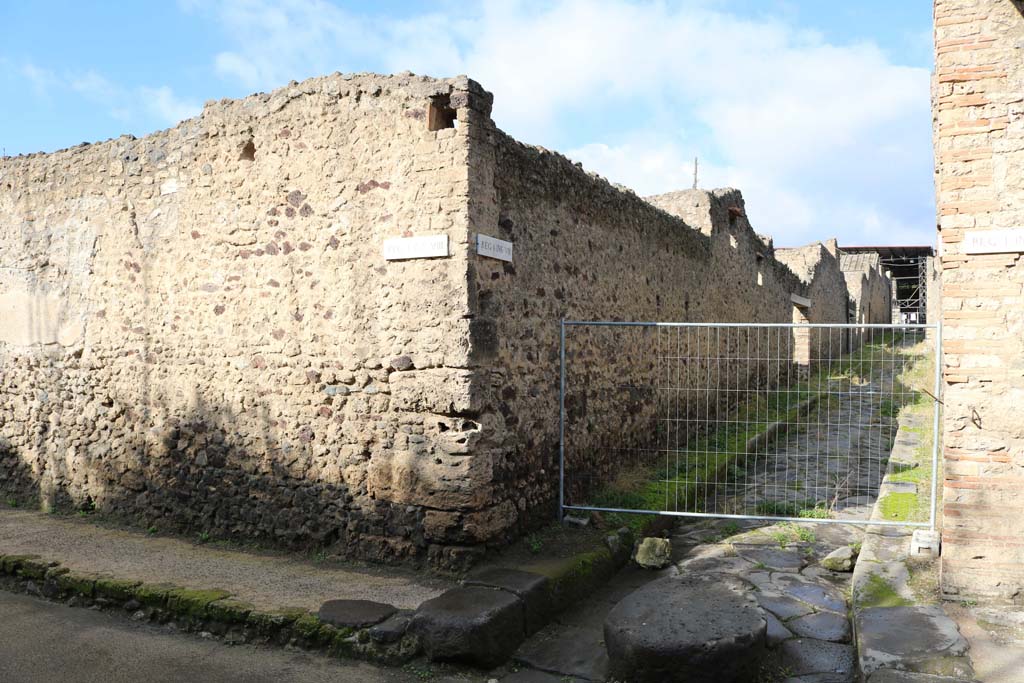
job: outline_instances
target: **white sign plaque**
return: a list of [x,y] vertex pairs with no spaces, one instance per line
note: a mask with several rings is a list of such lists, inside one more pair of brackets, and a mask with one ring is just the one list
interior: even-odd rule
[[477,253],[482,256],[493,258],[504,261],[511,262],[512,258],[513,243],[477,233]]
[[442,235],[434,235],[386,239],[383,244],[382,254],[386,260],[396,260],[443,257],[449,256],[449,239],[447,234]]
[[964,242],[964,254],[986,254],[1001,253],[1024,252],[1024,228],[1014,228],[1012,229],[982,230],[970,230],[965,233]]

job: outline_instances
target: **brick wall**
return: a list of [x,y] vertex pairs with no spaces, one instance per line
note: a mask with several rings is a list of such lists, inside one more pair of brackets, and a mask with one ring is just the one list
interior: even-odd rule
[[1024,266],[1020,252],[969,256],[963,249],[965,236],[975,231],[1024,227],[1024,20],[1021,3],[1008,0],[935,0],[935,72],[933,82],[933,108],[942,291],[941,309],[944,343],[943,374],[945,381],[943,434],[945,465],[943,520],[942,586],[946,593],[998,597],[1024,602],[1024,423],[1019,414],[1024,395]]

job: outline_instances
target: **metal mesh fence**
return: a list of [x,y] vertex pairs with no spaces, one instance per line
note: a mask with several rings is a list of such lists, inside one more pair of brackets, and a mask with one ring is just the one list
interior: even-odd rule
[[[924,325],[693,324],[568,322],[563,323],[561,483],[564,508],[682,515],[858,521],[846,512],[871,505],[886,473],[901,411],[933,411],[936,328]],[[917,472],[915,483],[930,518],[900,520],[911,525],[928,525],[934,518],[934,471],[936,456],[933,446],[931,472]]]

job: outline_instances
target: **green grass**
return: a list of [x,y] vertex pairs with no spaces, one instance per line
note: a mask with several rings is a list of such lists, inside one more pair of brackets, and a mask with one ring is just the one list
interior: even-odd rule
[[917,493],[889,493],[881,499],[880,506],[880,510],[884,518],[889,521],[915,521],[915,513],[919,506],[919,497]]

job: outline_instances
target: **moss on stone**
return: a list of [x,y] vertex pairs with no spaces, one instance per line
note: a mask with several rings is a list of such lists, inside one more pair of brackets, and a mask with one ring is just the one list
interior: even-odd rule
[[[327,635],[323,630],[325,626],[317,616],[307,613],[295,619],[292,627],[296,634],[301,637],[312,642],[320,642],[323,635]],[[326,628],[333,628],[328,626]]]
[[179,590],[181,587],[168,583],[150,584],[144,583],[135,588],[135,599],[145,606],[157,608],[166,608],[167,597],[172,591]]
[[207,613],[210,618],[220,622],[235,624],[245,623],[255,607],[250,603],[231,598],[226,598],[209,603],[207,607]]
[[15,575],[24,562],[38,559],[39,555],[7,555],[9,556],[4,556],[2,568],[4,573],[12,575]]
[[[336,629],[336,632],[330,644],[329,653],[334,656],[341,657],[348,657],[353,655],[356,650],[356,641],[359,639],[354,637],[353,629],[348,628]],[[360,635],[367,631],[360,631]]]
[[215,601],[230,597],[230,593],[221,589],[198,589],[178,588],[167,592],[167,609],[177,614],[196,618],[206,616],[206,609],[209,604]]
[[95,584],[99,575],[92,573],[80,573],[69,571],[56,578],[56,582],[61,593],[79,595],[88,598],[92,598],[95,593]]
[[46,577],[47,572],[51,567],[56,566],[56,563],[36,558],[27,558],[22,560],[16,572],[18,576],[29,579],[41,581]]
[[339,640],[343,640],[353,633],[353,628],[339,629],[329,624],[325,624],[315,615],[307,613],[297,617],[292,626],[295,635],[305,640],[309,644],[315,646],[329,646],[334,647]]
[[248,615],[246,623],[254,627],[261,635],[268,636],[273,634],[295,622],[299,618],[309,613],[305,610],[300,608],[286,608],[273,612],[265,612],[254,610]]
[[55,581],[61,576],[66,574],[70,572],[69,568],[58,566],[51,566],[46,572],[45,577],[47,581]]
[[908,606],[915,603],[899,595],[893,586],[878,574],[871,574],[859,594],[859,608]]
[[137,581],[115,578],[107,576],[98,576],[95,582],[95,596],[121,602],[126,602],[134,598],[134,592],[141,582]]

